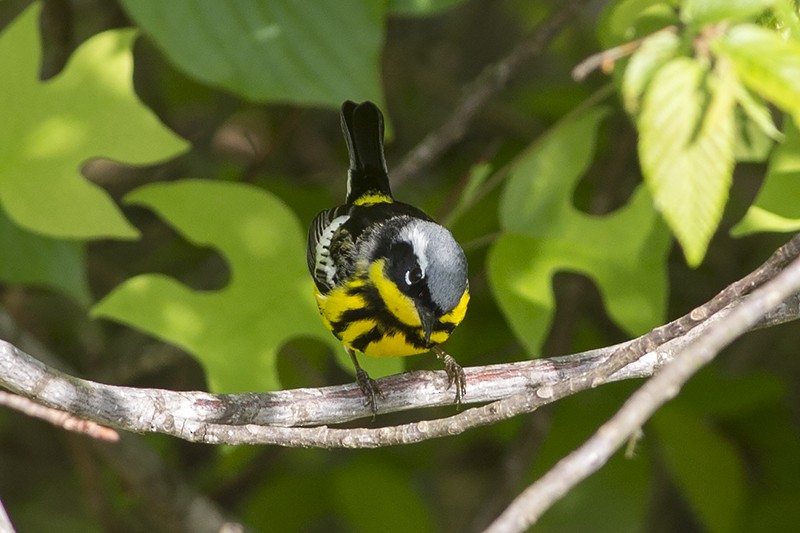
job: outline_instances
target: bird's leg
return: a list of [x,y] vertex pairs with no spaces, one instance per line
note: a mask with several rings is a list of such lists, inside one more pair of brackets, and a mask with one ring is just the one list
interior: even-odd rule
[[369,406],[373,414],[373,419],[377,412],[376,397],[385,398],[384,394],[380,390],[376,381],[369,377],[368,373],[361,367],[357,360],[355,351],[349,347],[345,347],[355,367],[356,373],[356,381],[358,385],[365,397],[365,404]]
[[455,359],[438,346],[434,346],[432,349],[436,355],[443,363],[445,371],[448,377],[448,389],[455,384],[456,391],[455,400],[457,405],[461,406],[463,397],[466,393],[466,379],[464,371],[460,365],[455,360]]

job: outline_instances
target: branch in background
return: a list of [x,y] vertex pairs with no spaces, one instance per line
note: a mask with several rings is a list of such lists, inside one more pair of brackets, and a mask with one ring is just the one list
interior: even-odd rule
[[[285,427],[346,421],[371,416],[357,385],[229,395],[122,387],[82,380],[50,368],[9,343],[0,341],[0,384],[20,394],[52,407],[68,411],[76,416],[129,431],[166,433],[189,441],[217,444],[276,444],[293,447],[356,448],[405,444],[461,433],[471,428],[486,425],[534,410],[543,405],[606,381],[649,376],[670,360],[698,335],[712,328],[729,313],[744,302],[743,294],[777,275],[790,260],[800,254],[799,234],[754,272],[720,292],[714,299],[681,318],[642,337],[621,345],[564,357],[469,368],[465,369],[469,386],[465,402],[495,402],[442,419],[418,422],[392,427],[344,429],[325,427]],[[444,372],[411,372],[382,379],[380,385],[387,398],[378,407],[379,413],[450,404],[452,400]],[[634,359],[606,378],[608,369],[618,365],[620,355]],[[779,309],[797,313],[797,306],[785,305]],[[773,321],[786,321],[791,317],[774,315]]]
[[399,185],[416,175],[462,137],[474,118],[492,97],[504,89],[524,63],[540,55],[568,22],[574,17],[589,0],[572,0],[555,12],[531,34],[529,38],[520,43],[505,57],[496,63],[488,66],[465,88],[461,98],[447,120],[436,130],[428,134],[416,147],[411,150],[392,173],[393,185]]
[[119,434],[113,429],[100,425],[95,422],[78,418],[67,412],[42,405],[24,397],[0,390],[0,405],[5,406],[32,417],[41,419],[66,430],[85,434],[96,439],[111,442],[119,441]]
[[1,500],[0,501],[0,533],[15,533],[15,530],[11,521],[6,512]]
[[800,259],[796,259],[775,277],[756,290],[728,313],[724,321],[708,329],[682,349],[671,362],[633,394],[616,414],[599,428],[592,437],[576,450],[564,458],[512,502],[509,506],[486,531],[490,533],[526,531],[550,507],[581,481],[604,465],[615,451],[637,432],[659,407],[677,395],[680,389],[695,373],[712,360],[726,346],[757,324],[765,315],[785,301],[800,292]]

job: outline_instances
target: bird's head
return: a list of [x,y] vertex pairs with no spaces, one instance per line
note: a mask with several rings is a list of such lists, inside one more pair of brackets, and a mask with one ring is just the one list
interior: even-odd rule
[[411,218],[391,232],[386,253],[385,275],[399,290],[405,296],[413,302],[423,329],[426,343],[430,343],[430,338],[437,320],[454,309],[462,300],[464,294],[468,287],[468,270],[467,263],[463,250],[448,230],[435,222],[415,218]]

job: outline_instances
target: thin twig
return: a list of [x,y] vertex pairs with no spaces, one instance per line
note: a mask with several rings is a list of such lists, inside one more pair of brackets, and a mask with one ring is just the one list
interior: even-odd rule
[[85,434],[93,438],[109,442],[115,442],[119,440],[119,435],[114,429],[103,426],[95,422],[76,417],[67,412],[42,405],[24,397],[0,390],[0,404],[32,417],[41,419],[69,431]]
[[507,533],[525,531],[548,509],[578,483],[599,469],[653,414],[659,407],[677,395],[681,387],[701,368],[707,364],[726,346],[750,329],[767,313],[800,290],[800,259],[796,259],[789,266],[746,298],[727,315],[725,321],[707,330],[694,341],[688,344],[674,359],[629,398],[618,412],[598,429],[592,437],[576,450],[564,458],[543,476],[518,496],[485,532],[489,533]]
[[611,72],[616,61],[632,54],[641,46],[645,39],[656,33],[667,32],[674,33],[678,30],[676,26],[669,26],[659,30],[653,34],[631,41],[619,45],[592,55],[586,58],[573,68],[572,76],[575,81],[582,81],[593,71],[599,68],[605,73]]
[[428,134],[402,161],[392,172],[392,183],[398,185],[419,174],[421,170],[435,160],[448,148],[463,136],[472,120],[493,96],[503,90],[524,64],[542,53],[560,31],[588,1],[584,0],[572,0],[564,5],[533,31],[530,37],[518,44],[509,54],[499,61],[486,67],[465,89],[460,100],[446,121],[436,130]]

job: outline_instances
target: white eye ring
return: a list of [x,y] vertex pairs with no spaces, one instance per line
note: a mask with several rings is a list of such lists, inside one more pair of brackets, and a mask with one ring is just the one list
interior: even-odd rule
[[415,266],[415,267],[405,272],[405,281],[408,286],[411,286],[415,284],[424,279],[424,273],[419,266]]

